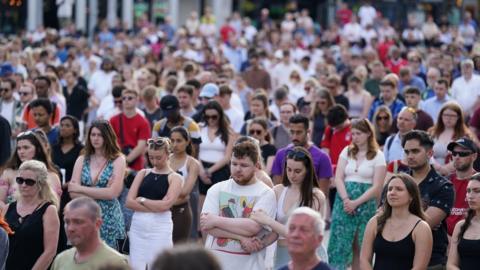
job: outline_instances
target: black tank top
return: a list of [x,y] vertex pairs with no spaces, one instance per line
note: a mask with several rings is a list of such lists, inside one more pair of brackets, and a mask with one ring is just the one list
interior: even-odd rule
[[458,244],[457,248],[460,260],[460,269],[465,270],[478,269],[480,262],[480,240],[472,240],[461,238]]
[[24,270],[30,270],[34,265],[44,250],[43,216],[46,210],[51,203],[46,203],[36,209],[29,215],[22,217],[18,214],[16,206],[18,202],[12,202],[9,206],[5,216],[7,222],[15,233],[9,236],[9,255],[6,264],[6,269]]
[[158,174],[151,172],[145,176],[139,188],[137,197],[143,197],[147,199],[156,200],[162,200],[167,193],[169,187],[168,176],[170,174]]
[[411,269],[413,266],[414,257],[415,253],[415,243],[413,242],[412,235],[413,231],[418,224],[422,220],[418,220],[411,231],[406,237],[401,240],[393,242],[385,240],[379,231],[375,237],[373,249],[375,256],[374,270],[382,270],[386,269],[393,270],[400,270]]

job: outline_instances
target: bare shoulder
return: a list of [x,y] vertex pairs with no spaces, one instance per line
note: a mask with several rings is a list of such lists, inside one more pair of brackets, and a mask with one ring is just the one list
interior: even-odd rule
[[114,161],[114,164],[118,164],[122,163],[125,164],[126,160],[124,155],[123,154],[119,155]]
[[200,166],[200,162],[191,156],[188,156],[187,159],[187,166],[190,167],[198,167]]
[[274,186],[273,189],[277,197],[278,198],[285,187],[281,184],[278,184]]
[[176,172],[173,172],[168,175],[169,184],[170,183],[174,182],[172,181],[177,181],[182,182],[183,180],[181,179],[183,179],[181,175]]

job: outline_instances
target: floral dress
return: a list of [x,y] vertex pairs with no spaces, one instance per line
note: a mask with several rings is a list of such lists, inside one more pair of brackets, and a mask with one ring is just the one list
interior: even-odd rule
[[[117,240],[125,238],[125,226],[120,204],[117,198],[112,200],[96,200],[101,209],[103,222],[100,231],[101,238],[111,247],[117,249]],[[106,188],[110,179],[111,179],[113,172],[113,161],[109,160],[100,175],[99,175],[97,183],[93,185],[90,170],[90,158],[85,158],[82,169],[81,178],[81,183],[83,186],[94,186],[100,188]]]

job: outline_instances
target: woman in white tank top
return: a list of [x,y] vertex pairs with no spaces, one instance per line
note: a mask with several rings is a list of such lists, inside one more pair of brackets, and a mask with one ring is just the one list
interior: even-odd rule
[[349,101],[350,106],[349,107],[349,116],[352,118],[361,118],[359,119],[367,118],[371,103],[372,103],[373,99],[369,92],[362,88],[362,81],[357,76],[353,75],[348,80],[348,90],[345,94]]
[[169,158],[169,162],[172,169],[181,175],[183,180],[183,186],[178,198],[171,209],[172,213],[173,227],[173,240],[174,244],[187,241],[191,235],[195,235],[197,230],[196,224],[198,219],[198,186],[196,185],[200,166],[199,162],[191,156],[193,149],[189,133],[185,127],[181,126],[177,126],[171,130],[170,138],[172,142],[172,153]]
[[[263,226],[268,226],[275,232],[279,234],[274,268],[275,270],[289,263],[290,257],[288,253],[286,240],[287,230],[286,223],[291,212],[296,208],[302,206],[306,206],[320,212],[324,217],[326,212],[326,200],[324,195],[319,188],[314,170],[312,158],[309,151],[301,147],[296,147],[287,152],[286,162],[284,172],[283,183],[274,187],[277,199],[277,212],[276,219],[272,219],[262,211],[254,211],[250,217]],[[318,252],[323,261],[328,261],[326,254],[325,248],[320,247]]]

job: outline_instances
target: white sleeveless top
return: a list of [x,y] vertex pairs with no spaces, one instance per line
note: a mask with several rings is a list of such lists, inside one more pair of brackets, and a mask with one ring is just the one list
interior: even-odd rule
[[216,136],[212,142],[208,136],[208,127],[202,127],[200,131],[201,139],[202,141],[199,146],[199,159],[206,162],[215,163],[225,157],[226,146],[219,136]]

